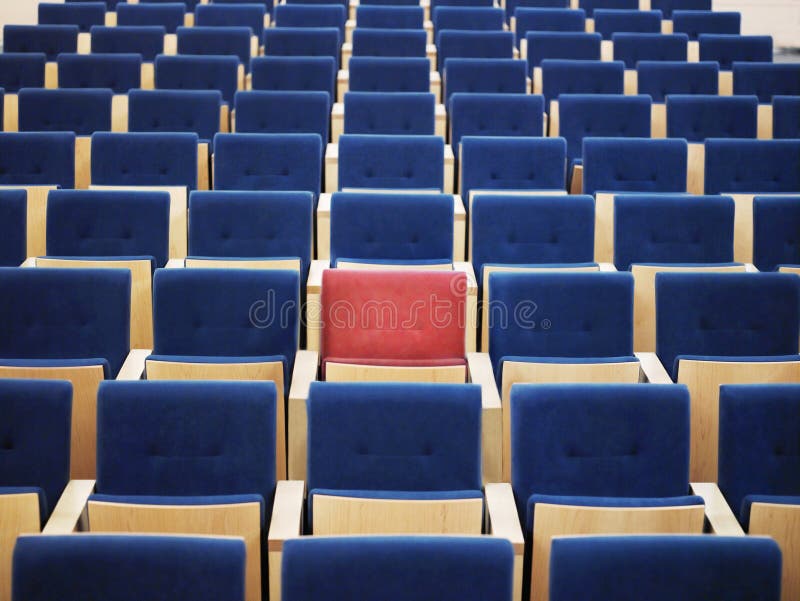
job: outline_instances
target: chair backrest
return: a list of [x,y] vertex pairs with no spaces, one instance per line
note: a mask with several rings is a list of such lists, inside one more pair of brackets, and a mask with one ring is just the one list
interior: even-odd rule
[[432,10],[439,6],[493,6],[493,0],[434,0],[431,4],[431,10]]
[[319,134],[291,134],[218,134],[214,141],[214,190],[253,190],[308,191],[318,198],[320,190],[323,144]]
[[44,53],[13,53],[9,51],[0,53],[0,86],[8,93],[17,93],[20,89],[29,87],[34,88],[44,88],[44,75],[47,58]]
[[579,7],[585,10],[588,17],[593,18],[595,9],[635,10],[639,8],[639,4],[638,0],[579,0]]
[[414,57],[426,57],[427,33],[423,30],[408,30],[368,29],[356,28],[353,32],[352,42],[353,50],[352,56]]
[[744,36],[733,34],[700,34],[699,39],[699,61],[718,61],[721,70],[730,71],[734,62],[773,62],[773,41],[771,36]]
[[260,495],[265,505],[270,504],[275,488],[276,387],[274,382],[224,382],[131,381],[125,382],[103,382],[98,391],[97,447],[98,467],[96,492],[108,495],[186,496],[239,495]]
[[110,89],[116,94],[126,94],[132,89],[141,87],[141,69],[142,59],[139,54],[62,54],[57,57],[59,88],[105,88]]
[[47,255],[58,257],[147,257],[155,262],[155,267],[163,267],[168,260],[170,199],[168,192],[126,191],[53,190],[48,194],[47,211]]
[[[355,598],[372,598],[387,601],[400,601],[408,598],[409,590],[408,574],[414,574],[413,591],[420,598],[448,601],[473,601],[488,598],[498,601],[511,601],[512,595],[513,550],[508,541],[491,537],[372,537],[306,537],[286,542],[283,558],[282,598],[286,601],[313,601],[323,590],[330,601],[342,601]],[[362,570],[376,576],[365,581]]]
[[427,58],[419,57],[387,57],[355,56],[350,59],[349,66],[349,89],[353,91],[368,92],[428,92],[430,88],[430,63]]
[[618,196],[614,202],[614,263],[619,271],[629,270],[632,263],[728,263],[733,261],[734,215],[734,201],[729,197],[713,196],[657,195],[640,195],[633,194]]
[[238,92],[235,97],[236,129],[237,133],[317,133],[325,144],[329,139],[330,104],[332,100],[327,92],[319,91],[251,91],[249,92]]
[[274,17],[276,27],[334,27],[340,30],[341,39],[344,38],[345,23],[347,19],[347,10],[342,4],[327,4],[311,5],[285,4],[275,6]]
[[428,262],[449,263],[453,262],[453,199],[451,195],[416,194],[406,195],[396,194],[334,193],[331,204],[330,261],[332,266],[336,266],[338,260],[370,261],[400,263]]
[[542,385],[514,385],[511,394],[511,480],[521,516],[525,514],[530,495],[655,498],[686,496],[689,490],[689,472],[690,402],[688,389],[684,386],[641,386],[637,384],[546,384]]
[[[398,366],[449,365],[463,365],[465,354],[466,279],[464,272],[438,271],[374,271],[330,269],[323,272],[323,283],[321,297],[321,356],[323,363],[330,361]],[[447,308],[434,311],[434,305]]]
[[91,52],[105,54],[140,54],[143,61],[153,62],[158,54],[162,54],[164,50],[164,37],[167,31],[161,26],[137,26],[133,27],[115,26],[96,26],[91,28]]
[[0,331],[0,357],[5,359],[48,360],[73,359],[99,359],[108,363],[107,376],[115,377],[129,351],[131,274],[126,270],[90,269],[35,269],[1,268],[0,273],[0,314],[3,322]]
[[0,266],[15,267],[20,265],[25,259],[27,255],[27,192],[23,189],[0,190],[0,233]]
[[775,96],[781,95],[790,96],[800,96],[800,64],[745,63],[734,63],[732,68],[733,74],[733,94],[738,95],[756,95],[761,103],[770,104]]
[[265,258],[272,257],[298,257],[301,262],[301,273],[305,275],[310,264],[312,248],[313,198],[311,192],[207,192],[195,191],[190,196],[188,242],[189,255],[197,257]]
[[559,98],[559,135],[567,140],[567,160],[581,158],[584,139],[589,137],[628,138],[648,138],[651,133],[651,98],[645,94],[636,96],[609,94],[561,94]]
[[111,131],[111,109],[113,93],[107,89],[41,89],[30,88],[19,91],[19,131],[67,131],[83,136],[90,135],[96,131]]
[[660,34],[662,14],[657,10],[640,10],[638,8],[630,10],[606,9],[595,9],[594,14],[595,31],[602,34],[604,39],[611,39],[612,35],[619,32],[642,33]]
[[800,171],[796,168],[800,161],[800,140],[752,140],[730,139],[707,139],[705,146],[705,194],[735,193],[740,192],[782,193],[800,191]]
[[460,159],[461,171],[461,194],[468,208],[471,191],[478,190],[566,190],[566,142],[563,138],[497,137],[466,137],[462,138]]
[[680,139],[621,138],[585,138],[583,147],[584,193],[591,194],[598,192],[687,192],[687,141]]
[[266,29],[264,33],[265,56],[328,56],[333,57],[338,67],[340,55],[340,48],[342,40],[339,28],[331,27],[282,27]]
[[516,22],[516,37],[517,44],[526,37],[528,32],[585,32],[585,11],[580,9],[519,7],[509,13],[514,15]]
[[139,3],[135,4],[125,3],[118,5],[116,11],[118,24],[124,26],[148,26],[155,25],[164,27],[167,33],[174,34],[178,28],[184,24],[184,18],[187,6],[181,2],[170,2],[168,3]]
[[509,59],[513,58],[514,34],[509,31],[469,31],[445,30],[439,32],[436,39],[437,51],[437,60],[438,70],[443,73],[448,59],[455,58],[504,58]]
[[185,186],[193,190],[197,187],[198,169],[198,135],[193,133],[157,133],[97,133],[92,136],[91,181],[93,185],[122,186]]
[[661,10],[665,19],[672,19],[674,11],[710,11],[712,8],[712,0],[651,0],[651,8],[655,10]]
[[214,90],[132,90],[129,94],[128,131],[133,132],[187,132],[196,133],[201,140],[210,141],[220,129],[220,108],[222,104],[221,92]]
[[[346,4],[344,0],[289,0],[285,3],[290,4],[330,4],[332,3],[345,5]],[[395,2],[400,3],[400,0],[392,0],[393,4]],[[224,1],[230,1],[226,0]]]
[[444,139],[438,136],[363,135],[355,134],[346,134],[339,137],[339,188],[405,189],[444,191]]
[[[54,595],[65,601],[74,601],[96,597],[112,601],[122,601],[133,598],[146,598],[155,601],[167,601],[176,590],[197,601],[244,601],[245,546],[243,541],[231,538],[206,538],[127,535],[25,536],[18,540],[14,556],[14,582],[13,601],[44,601]],[[108,569],[97,569],[101,565],[108,565]]]
[[480,387],[472,384],[366,383],[343,383],[313,382],[308,395],[308,493],[318,489],[397,491],[481,491],[481,406]]
[[735,12],[713,11],[709,9],[705,11],[691,11],[679,10],[674,12],[672,16],[673,24],[673,31],[677,33],[686,33],[691,40],[697,40],[701,34],[722,34],[739,35],[741,31],[741,13]]
[[677,374],[676,359],[681,356],[741,357],[780,356],[796,354],[798,350],[800,295],[796,276],[789,274],[764,273],[760,274],[718,273],[658,273],[655,282],[656,308],[656,352],[668,372]]
[[622,61],[604,62],[592,60],[573,60],[547,59],[541,61],[543,94],[545,98],[545,106],[549,112],[551,100],[558,100],[559,95],[563,93],[608,94],[624,94],[624,75],[625,65]]
[[177,48],[178,54],[195,55],[232,55],[237,56],[241,64],[249,71],[251,54],[251,30],[245,26],[232,26],[230,27],[179,27],[177,31]]
[[498,7],[483,7],[439,6],[431,13],[434,35],[443,30],[501,31],[505,22],[505,11]]
[[220,2],[211,4],[198,4],[195,8],[195,26],[220,26],[224,27],[237,26],[246,26],[250,28],[253,36],[261,40],[264,33],[264,26],[265,16],[268,11],[264,4],[251,3],[247,4],[226,5]]
[[629,273],[598,273],[498,272],[489,275],[489,291],[491,319],[489,325],[489,352],[496,374],[501,374],[501,361],[507,357],[562,358],[590,358],[629,357],[633,355],[633,279]]
[[700,62],[696,63],[678,62],[641,61],[636,65],[638,84],[638,93],[651,95],[653,102],[664,103],[668,94],[703,94],[714,95],[718,94],[719,84],[719,65],[715,62]]
[[[116,7],[116,5],[124,0],[98,0],[103,1],[109,11],[113,11]],[[68,0],[70,4],[71,3],[75,3],[92,2],[99,1],[97,0]]]
[[690,142],[703,142],[708,138],[756,138],[758,127],[758,98],[754,96],[669,95],[666,101],[667,136],[671,138],[684,138]]
[[[780,597],[781,555],[779,547],[773,540],[739,537],[673,536],[566,537],[554,540],[551,547],[550,596],[551,601],[565,601],[579,597],[587,601],[598,601],[611,598],[622,601],[644,598],[661,601],[679,598],[688,601],[704,601],[710,595],[732,600],[778,601]],[[609,580],[610,573],[620,576]]]
[[614,51],[614,59],[623,61],[627,69],[635,69],[640,61],[667,61],[686,62],[688,53],[688,35],[679,33],[674,34],[646,33],[617,33],[612,35]]
[[800,96],[773,96],[773,139],[793,139],[800,138]]
[[265,57],[252,58],[251,64],[252,74],[252,90],[314,91],[323,91],[328,93],[332,101],[335,97],[335,91],[337,71],[337,64],[333,57]]
[[238,88],[239,72],[239,59],[235,56],[227,56],[161,55],[155,59],[155,88],[160,89],[210,90],[219,90],[225,102],[231,104]]
[[104,25],[107,7],[104,2],[58,3],[43,2],[38,5],[38,25],[78,25],[80,32],[89,32],[92,26],[99,25]]
[[[193,12],[198,4],[202,1],[200,0],[181,0],[186,6],[187,12]],[[174,2],[174,0],[140,0],[140,3],[157,3]],[[222,3],[226,0],[218,0],[218,3]],[[74,0],[68,0],[71,1],[76,1]],[[79,1],[85,1],[81,0]]]
[[79,30],[78,25],[15,25],[5,24],[3,28],[3,51],[14,53],[44,53],[49,61],[54,61],[60,53],[76,53]]
[[529,31],[525,36],[527,47],[527,58],[530,68],[541,66],[542,61],[546,59],[579,60],[596,61],[600,59],[602,36],[598,33],[589,33],[582,31]]
[[445,96],[445,105],[449,105],[449,100],[452,94],[460,92],[469,93],[486,93],[523,94],[527,92],[526,67],[525,61],[513,59],[457,58],[452,58],[448,60],[444,76]]
[[390,134],[413,135],[433,135],[435,131],[435,113],[436,99],[433,93],[425,92],[397,92],[393,93],[347,92],[344,97],[344,133],[353,134]]
[[[517,9],[526,9],[530,8],[545,9],[555,9],[562,10],[569,9],[571,4],[569,0],[511,0],[506,3],[506,11],[509,18],[516,15]],[[583,9],[574,9],[578,11]],[[585,26],[580,29],[585,29]],[[585,19],[585,10],[584,17]]]
[[451,144],[456,157],[460,154],[459,146],[463,136],[514,136],[541,137],[543,133],[544,100],[541,95],[513,94],[455,93],[450,96],[449,107],[449,115],[451,122]]
[[4,416],[0,432],[5,442],[6,450],[0,463],[0,487],[34,487],[41,490],[40,507],[41,518],[44,522],[52,512],[69,480],[72,395],[72,384],[65,381],[2,379],[0,383],[0,410]]
[[356,28],[379,29],[414,30],[424,29],[424,9],[420,6],[366,6],[362,4],[356,8]]
[[75,179],[75,134],[70,132],[36,132],[14,133],[0,133],[0,185],[11,185],[15,184],[59,186],[65,188],[73,188]]
[[756,196],[753,201],[753,264],[761,271],[773,271],[781,265],[800,265],[800,248],[795,241],[797,232],[800,227],[800,195],[792,197],[782,197]]
[[594,201],[591,197],[579,195],[561,196],[529,196],[503,195],[499,193],[495,195],[480,195],[473,200],[471,209],[472,263],[479,281],[483,283],[483,265],[488,264],[541,264],[592,263],[594,253],[594,224],[595,220]]

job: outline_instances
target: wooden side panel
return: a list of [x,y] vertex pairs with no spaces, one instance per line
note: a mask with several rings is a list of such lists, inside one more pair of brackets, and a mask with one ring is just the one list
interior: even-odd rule
[[[666,138],[666,105],[663,103],[653,103],[651,109],[651,138]],[[637,79],[637,93],[638,91],[638,77]]]
[[[116,94],[112,98],[112,132],[120,133],[124,133],[128,132],[129,110],[128,95]],[[145,90],[145,80],[143,76],[142,85]],[[143,66],[143,75],[144,73],[144,64]]]
[[773,138],[773,108],[771,104],[759,104],[757,116],[758,139],[764,139],[768,140]]
[[18,96],[15,94],[8,93],[4,95],[3,128],[3,132],[17,132],[19,119],[18,116]]
[[753,535],[763,535],[772,537],[779,544],[783,557],[781,591],[781,601],[795,601],[800,598],[800,505],[792,505],[757,503],[752,503],[749,533]]
[[24,494],[16,494],[0,495],[0,601],[11,601],[11,573],[13,549],[18,535],[38,533],[40,529],[39,502],[36,493],[26,493]]
[[705,146],[701,143],[688,143],[687,165],[688,169],[687,180],[687,193],[700,195],[704,194],[705,158]]
[[190,268],[210,268],[233,269],[265,269],[294,270],[299,272],[300,268],[300,259],[283,259],[277,260],[263,259],[227,260],[223,258],[217,259],[199,259],[187,258],[185,262],[185,267]]
[[466,379],[466,366],[412,367],[402,367],[333,363],[328,362],[325,367],[326,381],[335,382],[416,382],[439,383],[464,383]]

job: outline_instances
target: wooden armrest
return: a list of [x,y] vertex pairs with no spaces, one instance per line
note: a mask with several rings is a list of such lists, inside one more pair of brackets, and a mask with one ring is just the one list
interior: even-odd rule
[[184,259],[173,258],[168,260],[164,268],[170,269],[175,268],[184,268]]
[[601,262],[600,264],[599,262],[599,271],[604,272],[613,272],[617,271],[617,270],[614,264]]
[[711,532],[718,535],[725,536],[745,536],[744,532],[721,492],[716,483],[710,482],[704,483],[691,483],[691,489],[694,494],[703,498],[705,505],[705,514],[710,526]]
[[268,551],[281,551],[284,542],[289,539],[298,537],[302,535],[302,521],[305,490],[305,482],[296,480],[292,481],[278,481],[276,489],[271,520],[268,535]]
[[485,485],[485,495],[489,524],[489,531],[491,535],[508,539],[513,545],[515,555],[521,555],[524,551],[524,538],[517,511],[512,489],[510,483],[491,483]]
[[322,277],[324,270],[330,268],[330,262],[327,260],[313,260],[310,265],[307,283],[307,293],[314,293],[318,294],[321,293]]
[[470,381],[481,386],[482,392],[482,403],[483,409],[501,408],[501,401],[494,376],[489,355],[488,353],[467,353],[467,360],[468,364]]
[[638,352],[634,354],[640,360],[641,369],[647,381],[653,384],[671,384],[673,383],[670,377],[655,353],[649,352]]
[[289,396],[289,401],[298,400],[304,401],[308,398],[310,383],[316,380],[319,358],[319,354],[315,351],[299,350],[295,358],[295,362]]
[[34,257],[27,257],[20,265],[21,268],[31,268],[36,267],[36,258]]
[[71,480],[66,486],[54,510],[41,533],[50,535],[70,534],[79,530],[88,530],[84,519],[84,513],[89,497],[95,489],[95,480]]
[[332,117],[335,116],[344,116],[344,102],[334,102],[331,113]]
[[453,270],[464,272],[467,276],[468,286],[467,291],[468,295],[477,294],[477,282],[472,264],[468,262],[463,262],[457,261],[453,263]]
[[757,273],[760,271],[751,263],[745,263],[745,272],[750,273]]
[[145,359],[152,353],[152,349],[131,349],[126,359],[117,376],[116,380],[140,380],[144,374],[145,366]]

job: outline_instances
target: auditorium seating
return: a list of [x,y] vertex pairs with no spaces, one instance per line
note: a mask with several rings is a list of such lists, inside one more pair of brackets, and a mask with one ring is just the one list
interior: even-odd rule
[[427,92],[396,92],[387,94],[374,92],[357,92],[351,91],[344,94],[344,102],[335,104],[331,113],[332,141],[336,143],[342,134],[362,134],[435,135],[445,138],[445,129],[446,113],[443,105],[438,105],[434,94]]
[[446,30],[479,31],[502,31],[505,21],[505,16],[502,8],[472,6],[439,6],[433,11],[432,18],[434,37],[439,31]]
[[354,25],[359,29],[419,30],[424,29],[424,9],[420,6],[367,6],[356,7],[356,19]]
[[133,4],[125,2],[118,5],[116,11],[117,25],[124,26],[163,26],[168,34],[176,33],[177,28],[186,24],[185,14],[187,5],[179,2],[155,3],[143,3]]
[[88,33],[93,26],[106,24],[106,5],[102,2],[60,3],[51,3],[41,2],[37,8],[38,24],[45,25],[77,25],[81,33]]
[[[524,58],[521,45],[528,32],[585,32],[585,11],[578,9],[535,7],[519,7],[512,11],[512,29],[516,35],[516,45],[520,48],[522,57]],[[511,5],[508,1],[507,7]]]
[[520,41],[521,57],[528,60],[528,71],[532,79],[532,93],[537,94],[542,94],[542,60],[551,59],[596,61],[600,60],[602,39],[599,34],[580,31],[531,31]]
[[323,142],[327,143],[329,136],[330,98],[328,93],[320,91],[252,91],[248,92],[238,92],[235,97],[235,111],[232,116],[235,133],[311,133],[318,134]]
[[77,53],[79,29],[78,25],[14,25],[6,24],[3,28],[3,52],[20,53],[44,53],[50,62],[54,61],[60,53]]
[[223,127],[228,112],[224,110],[221,93],[216,90],[131,90],[128,96],[128,132],[185,132],[196,133],[200,140],[202,155],[197,160],[208,162],[208,144]]
[[335,97],[337,72],[335,59],[331,57],[285,57],[266,56],[253,59],[251,63],[252,75],[252,90],[314,91],[328,92],[332,102]]
[[340,30],[340,39],[344,38],[345,32],[346,10],[344,6],[336,4],[320,4],[316,5],[287,4],[275,6],[274,12],[275,28],[294,27],[325,27],[334,27]]
[[254,43],[250,28],[242,26],[220,27],[197,27],[178,27],[176,39],[177,45],[176,49],[178,54],[195,55],[232,55],[237,56],[245,71],[249,73],[251,56],[254,57],[258,56],[258,42]]
[[59,55],[56,61],[57,69],[57,87],[64,88],[104,88],[111,89],[115,94],[126,95],[131,89],[142,87],[142,76],[143,64],[140,56],[135,54],[92,54],[88,55],[63,53]]
[[340,72],[337,79],[337,99],[341,102],[348,91],[365,92],[431,92],[438,99],[440,95],[440,83],[438,79],[434,80],[433,75],[429,68],[429,61],[421,57],[383,57],[357,56],[350,59],[348,70]]
[[353,33],[353,41],[342,45],[342,68],[347,70],[351,56],[418,57],[428,57],[431,64],[430,69],[435,72],[437,64],[435,45],[427,43],[427,35],[423,30],[397,29],[356,28]]
[[719,63],[720,69],[720,95],[732,95],[733,84],[732,67],[734,62],[772,62],[773,48],[773,39],[769,36],[744,36],[728,34],[700,34],[699,39],[699,61],[715,61]]
[[772,124],[773,128],[772,137],[776,139],[791,139],[800,137],[800,98],[792,96],[773,96],[773,119]]
[[137,26],[133,27],[113,26],[94,26],[90,33],[91,37],[90,52],[104,54],[141,54],[143,62],[143,71],[150,70],[149,74],[143,73],[143,81],[148,83],[152,87],[153,76],[152,71],[152,64],[156,56],[165,52],[168,40],[165,29],[159,26]]
[[598,8],[594,11],[594,31],[601,34],[604,40],[610,40],[615,33],[638,33],[661,34],[661,11],[655,10],[640,10],[638,8],[634,10],[604,9]]
[[264,52],[266,56],[329,56],[334,58],[338,68],[340,56],[340,49],[342,42],[339,29],[335,27],[277,27],[264,30],[263,36]]
[[773,101],[776,96],[800,96],[800,65],[788,64],[756,63],[733,63],[733,95],[754,95],[758,97],[758,138],[763,139],[786,137],[799,137],[796,133],[792,135],[785,135],[781,129],[777,135],[773,137]]
[[635,94],[638,88],[637,77],[637,65],[644,61],[679,62],[686,63],[688,51],[688,37],[684,34],[659,34],[617,33],[612,36],[613,52],[613,59],[625,62],[625,94]]
[[624,94],[624,64],[620,61],[606,62],[583,60],[546,59],[541,61],[542,79],[542,93],[545,99],[545,107],[550,116],[550,127],[553,127],[552,120],[558,119],[558,98],[561,93],[608,94]]
[[27,255],[27,193],[25,189],[0,189],[0,267],[12,267],[19,266],[25,259]]
[[160,55],[155,59],[155,89],[218,90],[221,94],[223,100],[228,107],[232,105],[236,91],[244,88],[244,68],[236,56],[207,56],[185,55],[172,56]]
[[526,75],[526,66],[525,61],[514,59],[456,58],[450,58],[447,62],[443,78],[444,84],[444,103],[448,107],[452,94],[460,93],[524,94],[531,87]]
[[674,12],[672,17],[673,33],[686,33],[692,41],[697,41],[700,35],[709,34],[740,35],[741,31],[741,15],[737,12],[691,10],[691,11],[678,10]]
[[265,3],[252,3],[227,5],[223,2],[216,2],[211,4],[201,3],[195,7],[194,18],[194,25],[199,26],[225,27],[236,26],[245,26],[250,28],[253,36],[257,39],[259,44],[263,44],[264,29],[270,24],[270,11]]
[[436,41],[438,66],[439,73],[444,74],[447,60],[453,58],[484,58],[507,59],[515,58],[514,53],[514,33],[505,31],[471,31],[445,30],[438,33]]
[[800,252],[794,241],[800,217],[798,200],[800,196],[755,196],[753,200],[753,263],[759,271],[796,271],[800,264]]

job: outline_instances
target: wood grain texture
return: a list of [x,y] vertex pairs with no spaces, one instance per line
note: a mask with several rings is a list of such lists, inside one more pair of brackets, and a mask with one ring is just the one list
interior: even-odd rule
[[18,132],[18,98],[17,94],[5,93],[3,99],[4,106],[3,115],[3,132]]
[[0,494],[0,601],[11,601],[11,584],[12,558],[14,546],[19,535],[39,532],[40,527],[39,514],[39,502],[37,493],[26,493],[24,494]]
[[752,503],[751,510],[749,533],[753,535],[763,535],[772,537],[779,545],[783,557],[781,587],[781,601],[797,601],[800,597],[800,505],[794,505],[759,503]]
[[513,589],[513,601],[522,601],[522,583],[524,567],[524,537],[517,512],[512,489],[509,483],[494,483],[485,485],[486,505],[487,509],[488,533],[493,536],[504,538],[510,541],[514,550]]
[[272,515],[268,536],[268,564],[270,601],[281,601],[281,574],[283,545],[285,541],[302,535],[303,521],[303,511],[305,492],[305,483],[301,481],[278,481],[275,496]]
[[295,359],[295,366],[289,395],[288,408],[288,445],[288,475],[291,480],[305,480],[306,474],[307,448],[307,421],[306,404],[309,394],[310,384],[317,379],[319,356],[317,352],[307,350],[299,351]]
[[46,254],[46,213],[48,196],[50,191],[58,188],[54,186],[8,185],[2,185],[0,189],[23,189],[27,191],[26,231],[27,242],[26,247],[27,257],[34,257]]
[[43,530],[43,534],[54,535],[72,534],[81,530],[88,530],[88,519],[86,508],[89,497],[95,490],[95,480],[70,480],[57,503]]

